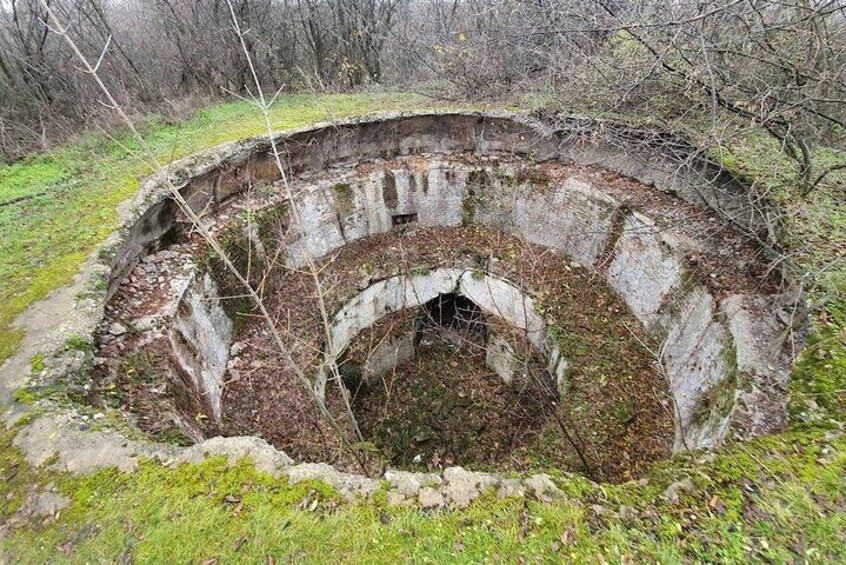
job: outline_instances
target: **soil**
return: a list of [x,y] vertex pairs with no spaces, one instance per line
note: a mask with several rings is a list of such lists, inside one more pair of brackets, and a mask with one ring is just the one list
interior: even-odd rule
[[474,344],[465,342],[457,344],[438,340],[419,347],[415,359],[399,365],[377,382],[360,388],[354,396],[353,406],[363,433],[376,445],[391,467],[418,471],[439,469],[449,465],[482,466],[501,469],[516,463],[521,467],[528,467],[528,461],[514,461],[510,459],[514,450],[527,447],[542,434],[554,407],[555,396],[532,380],[512,386],[506,385],[499,376],[485,366],[485,351]]
[[118,408],[132,416],[132,420],[143,432],[157,440],[188,444],[216,431],[207,418],[195,417],[191,423],[186,422],[185,414],[204,416],[198,402],[184,392],[184,387],[174,386],[180,377],[173,370],[168,358],[169,345],[166,336],[166,322],[161,316],[174,310],[177,296],[172,289],[186,279],[194,266],[193,257],[197,243],[189,241],[172,245],[167,249],[149,255],[134,268],[106,306],[106,317],[98,332],[99,345],[92,382],[87,394],[87,400],[92,406]]

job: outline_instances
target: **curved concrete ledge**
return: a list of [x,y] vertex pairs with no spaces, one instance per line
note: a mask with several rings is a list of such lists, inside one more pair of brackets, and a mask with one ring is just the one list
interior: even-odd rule
[[[331,320],[328,353],[332,361],[336,361],[356,336],[391,313],[421,306],[440,295],[453,293],[463,296],[473,302],[489,315],[499,318],[523,332],[530,343],[548,360],[546,369],[555,380],[559,393],[563,392],[568,365],[542,317],[535,311],[534,300],[512,283],[488,274],[461,269],[441,268],[427,273],[397,276],[374,283],[347,303]],[[327,375],[323,373],[316,384],[318,390],[324,394]]]
[[449,467],[438,473],[417,473],[389,470],[379,479],[339,471],[324,463],[296,463],[262,439],[252,437],[212,438],[187,448],[129,440],[115,432],[80,431],[74,421],[66,416],[47,416],[39,419],[23,429],[14,440],[15,446],[23,451],[29,464],[38,467],[46,466],[53,471],[88,474],[113,466],[125,472],[134,471],[144,460],[156,460],[167,466],[202,462],[211,457],[222,456],[232,465],[245,458],[251,460],[258,471],[295,483],[305,480],[322,481],[335,489],[349,501],[371,498],[383,488],[389,505],[415,505],[427,510],[443,508],[464,508],[483,494],[494,492],[498,498],[515,497],[528,497],[547,502],[563,498],[563,492],[548,475],[541,474],[518,478],[507,478],[488,473],[468,471],[460,467]]
[[[585,127],[584,120],[570,119],[551,125],[520,114],[501,112],[423,112],[390,114],[320,125],[275,135],[274,142],[282,151],[284,168],[293,176],[357,163],[361,160],[379,158],[385,159],[422,153],[443,154],[466,152],[513,155],[539,162],[558,159],[599,166],[639,180],[662,191],[674,193],[695,204],[707,206],[749,233],[761,233],[765,228],[766,209],[749,206],[749,202],[765,202],[761,197],[750,197],[751,190],[690,146],[677,139],[667,140],[666,134],[620,127],[589,120],[593,127]],[[143,184],[139,195],[123,212],[125,229],[120,243],[113,248],[109,294],[149,247],[173,229],[177,211],[164,182],[165,175],[178,186],[192,208],[199,213],[208,213],[250,184],[280,180],[266,138],[253,138],[221,146],[176,162]]]
[[[689,286],[684,276],[686,241],[657,226],[654,219],[620,210],[613,199],[589,187],[567,184],[535,196],[535,204],[515,207],[506,214],[530,241],[560,249],[577,262],[597,268],[648,330],[662,337],[660,356],[677,406],[677,449],[707,447],[719,443],[733,427],[740,436],[774,431],[784,421],[787,383],[792,360],[783,345],[791,329],[778,322],[780,310],[801,304],[802,297],[792,291],[777,295],[740,294],[715,297],[704,284]],[[760,211],[749,206],[750,190],[691,148],[648,134],[631,135],[631,128],[609,129],[597,136],[581,120],[566,120],[553,124],[509,113],[423,113],[388,115],[319,126],[277,135],[275,141],[284,150],[284,164],[294,177],[339,167],[351,167],[365,159],[387,159],[420,154],[445,155],[462,152],[516,156],[534,163],[558,159],[597,165],[627,175],[701,206],[707,206],[747,233],[761,233],[763,225]],[[211,214],[251,184],[278,180],[266,139],[252,139],[225,145],[176,163],[144,183],[137,198],[120,212],[125,224],[87,264],[73,286],[55,293],[23,315],[18,322],[29,331],[19,352],[0,368],[3,397],[11,415],[21,408],[12,402],[12,392],[25,383],[30,357],[37,353],[54,354],[56,371],[74,371],[75,364],[60,349],[70,335],[92,336],[101,318],[103,306],[135,264],[178,226],[178,211],[163,182],[166,174],[175,181],[194,210]],[[465,192],[457,203],[431,208],[432,222],[464,222]],[[475,221],[494,227],[506,221],[500,210],[474,206]],[[207,301],[216,290],[197,279],[182,301]],[[322,237],[300,242],[318,257],[332,249],[332,238]],[[198,383],[213,391],[219,370],[205,373],[185,363]],[[382,203],[403,214],[402,194],[381,191]],[[556,203],[581,209],[587,214],[550,218]],[[227,325],[218,312],[206,311],[209,329]],[[571,237],[587,224],[596,237]],[[196,309],[184,316],[196,326]],[[197,335],[193,328],[184,327],[182,335]],[[21,437],[35,433],[30,426]],[[20,446],[35,448],[23,439]],[[421,219],[430,212],[418,210]],[[223,357],[212,363],[219,368]]]

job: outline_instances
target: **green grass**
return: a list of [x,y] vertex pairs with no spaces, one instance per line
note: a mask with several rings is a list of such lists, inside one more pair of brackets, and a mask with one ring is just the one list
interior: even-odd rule
[[[10,166],[0,164],[0,204],[24,197],[29,200],[0,206],[0,308],[0,362],[12,354],[22,335],[8,327],[15,317],[30,305],[71,280],[85,259],[117,226],[116,206],[133,195],[142,179],[152,173],[141,161],[127,156],[127,151],[137,152],[138,144],[126,134],[117,134],[113,139],[104,134],[90,134],[75,143],[47,154],[35,156]],[[167,162],[228,141],[264,133],[263,116],[249,103],[229,103],[198,111],[181,124],[167,124],[155,119],[148,120],[141,131],[158,159]],[[273,107],[271,118],[274,129],[294,128],[324,120],[380,111],[421,107],[426,101],[415,95],[396,93],[359,95],[292,95],[281,97]]]
[[792,375],[791,386],[790,413],[794,424],[836,427],[846,413],[846,299],[842,298],[830,303],[826,309],[815,314],[814,333],[811,335]]
[[[792,260],[797,263],[802,273],[807,273],[806,290],[831,294],[843,293],[846,288],[846,199],[843,194],[846,183],[846,171],[838,171],[831,174],[807,197],[800,197],[796,179],[796,165],[788,159],[775,140],[759,131],[747,131],[733,139],[713,155],[728,169],[754,186],[769,199],[782,207],[785,213],[781,219],[780,242],[789,252]],[[846,151],[819,147],[816,152],[816,173],[846,161]]]
[[[378,495],[375,503],[346,503],[323,484],[289,484],[257,471],[246,461],[230,468],[220,459],[172,468],[149,462],[134,474],[108,470],[85,477],[59,476],[27,467],[14,448],[0,450],[0,474],[17,468],[17,477],[0,484],[0,507],[4,517],[21,506],[28,488],[53,482],[72,504],[54,520],[32,520],[8,531],[2,547],[12,562],[92,563],[111,562],[162,563],[264,563],[268,562],[353,563],[465,563],[569,562],[580,563],[785,562],[834,563],[846,561],[846,451],[843,438],[829,444],[821,434],[795,433],[735,446],[706,464],[687,458],[655,470],[646,485],[592,486],[577,478],[561,484],[567,496],[554,503],[486,496],[464,510],[427,513],[415,508],[387,507]],[[683,492],[677,502],[664,501],[661,495],[671,481],[691,477],[695,489]],[[621,505],[635,509],[637,516],[619,516]]]

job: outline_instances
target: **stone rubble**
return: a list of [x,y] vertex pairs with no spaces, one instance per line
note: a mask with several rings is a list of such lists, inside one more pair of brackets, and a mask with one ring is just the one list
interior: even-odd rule
[[680,494],[684,492],[693,490],[694,486],[692,482],[689,478],[686,478],[675,482],[668,486],[662,496],[667,501],[672,503],[679,502]]
[[[13,444],[26,454],[28,463],[36,467],[47,465],[54,470],[88,474],[110,467],[132,472],[144,458],[158,460],[167,465],[198,464],[211,457],[224,456],[230,466],[248,458],[259,471],[296,483],[306,480],[321,481],[333,487],[348,500],[369,499],[385,487],[388,505],[417,505],[426,510],[445,508],[464,509],[481,496],[495,490],[499,498],[531,496],[540,501],[549,502],[564,496],[550,476],[541,474],[524,479],[499,477],[489,473],[469,471],[461,467],[449,467],[438,473],[421,473],[387,470],[382,478],[371,478],[339,471],[326,463],[297,463],[262,439],[253,437],[215,437],[186,448],[128,440],[116,432],[80,430],[73,419],[66,416],[46,416],[37,419],[18,434]],[[55,512],[63,508],[60,498],[46,493],[40,507]]]

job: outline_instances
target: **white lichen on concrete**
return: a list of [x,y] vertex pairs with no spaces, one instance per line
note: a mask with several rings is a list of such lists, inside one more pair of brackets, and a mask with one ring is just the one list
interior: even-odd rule
[[659,313],[676,288],[681,285],[683,270],[681,254],[676,241],[666,231],[659,228],[654,221],[634,212],[625,219],[622,232],[617,242],[613,259],[609,264],[606,276],[609,284],[626,302],[630,310],[645,326],[650,327],[657,321]]
[[676,418],[676,452],[688,448],[713,446],[723,438],[730,421],[729,417],[734,400],[734,391],[736,387],[733,360],[729,358],[730,344],[728,332],[715,316],[713,297],[702,287],[696,287],[683,298],[677,308],[666,314],[662,324],[667,336],[662,348],[661,359],[664,365],[675,404]]

